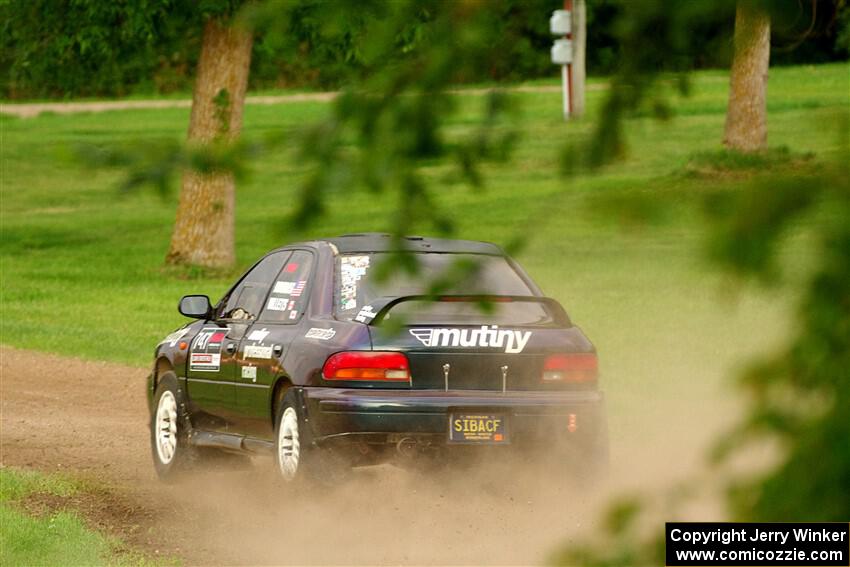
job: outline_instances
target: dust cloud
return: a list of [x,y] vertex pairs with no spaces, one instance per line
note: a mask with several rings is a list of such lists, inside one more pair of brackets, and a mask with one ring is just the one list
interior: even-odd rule
[[604,502],[605,484],[576,481],[514,460],[487,463],[488,466],[426,472],[386,465],[356,469],[349,479],[332,486],[310,485],[291,486],[279,484],[272,473],[272,459],[256,458],[251,471],[207,473],[187,483],[168,488],[176,507],[189,517],[198,538],[191,545],[202,562],[257,564],[527,564],[544,562],[553,548],[572,536],[593,528],[590,512]]
[[[701,454],[717,430],[732,419],[731,407],[718,416],[718,405],[712,404],[714,420],[710,423],[695,406],[660,408],[647,396],[631,402],[658,412],[646,416],[636,432],[655,436],[626,448],[619,441],[621,436],[612,436],[612,465],[604,480],[582,478],[555,470],[533,458],[496,453],[479,462],[439,469],[400,467],[388,464],[355,469],[349,478],[331,485],[282,485],[274,475],[272,459],[257,457],[250,469],[236,472],[211,472],[192,477],[191,481],[165,489],[190,526],[192,556],[202,563],[233,564],[465,564],[524,565],[545,563],[554,551],[568,543],[588,539],[600,530],[600,517],[612,498],[638,490],[659,490],[703,467]],[[696,520],[721,520],[722,509],[711,499],[690,510]]]
[[[107,484],[116,505],[130,511],[124,530],[131,544],[149,553],[178,556],[188,565],[348,564],[470,564],[523,565],[544,563],[558,547],[598,534],[601,514],[613,498],[625,494],[662,492],[705,469],[705,450],[740,416],[741,404],[728,380],[743,360],[752,358],[755,344],[767,346],[782,334],[777,330],[768,340],[741,340],[741,336],[780,318],[777,313],[768,319],[762,302],[719,325],[706,325],[717,317],[696,317],[692,311],[666,325],[646,326],[640,341],[634,341],[633,325],[607,331],[611,344],[601,355],[601,386],[606,393],[610,435],[611,468],[605,482],[581,482],[528,457],[510,458],[501,453],[478,466],[408,469],[387,465],[355,469],[347,480],[328,486],[282,485],[274,475],[271,458],[255,457],[249,468],[200,472],[174,485],[156,481],[150,459],[147,409],[144,394],[144,369],[86,361],[2,347],[2,464],[50,471],[60,470]],[[724,519],[719,499],[708,500],[691,509],[683,520],[708,521]],[[726,332],[737,324],[737,333]]]

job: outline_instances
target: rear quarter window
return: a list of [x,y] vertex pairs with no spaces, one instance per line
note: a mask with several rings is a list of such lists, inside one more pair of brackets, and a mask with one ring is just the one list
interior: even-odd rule
[[283,266],[273,283],[261,316],[261,320],[269,322],[286,323],[293,323],[299,320],[307,305],[313,262],[313,253],[301,250],[296,250]]

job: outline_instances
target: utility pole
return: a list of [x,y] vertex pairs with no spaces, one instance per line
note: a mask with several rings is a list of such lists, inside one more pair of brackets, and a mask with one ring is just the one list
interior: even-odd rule
[[[570,62],[563,66],[562,74],[565,75],[563,80],[565,92],[564,97],[564,119],[568,120],[573,111],[572,64],[572,57],[570,57]],[[570,23],[569,31],[564,35],[564,39],[570,42],[571,48],[573,44],[572,24],[573,0],[564,0],[564,10],[569,15]]]
[[572,33],[572,16],[569,10],[572,6],[572,0],[564,0],[564,10],[555,10],[550,19],[550,32],[554,35],[559,35],[563,38],[555,40],[551,49],[551,59],[553,63],[561,66],[563,111],[563,116],[565,121],[569,120],[572,110],[572,62],[573,56]]
[[585,0],[564,0],[564,10],[555,10],[550,18],[550,32],[554,35],[562,37],[555,40],[551,49],[551,59],[553,63],[561,66],[563,112],[564,121],[568,121],[571,116],[581,116],[584,112],[585,66],[586,38],[586,7]]
[[585,88],[586,66],[586,0],[574,0],[574,9],[572,13],[572,34],[574,49],[574,55],[571,67],[571,115],[578,117],[582,116],[585,111]]

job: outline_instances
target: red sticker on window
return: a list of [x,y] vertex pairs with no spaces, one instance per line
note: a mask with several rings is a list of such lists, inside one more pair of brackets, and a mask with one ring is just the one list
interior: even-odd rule
[[285,272],[289,272],[290,273],[295,272],[298,268],[299,264],[297,263],[291,263],[287,264],[284,270]]

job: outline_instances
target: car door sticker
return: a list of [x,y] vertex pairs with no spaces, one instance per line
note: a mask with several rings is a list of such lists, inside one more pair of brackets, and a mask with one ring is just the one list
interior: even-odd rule
[[275,311],[282,311],[286,310],[287,306],[288,299],[284,298],[270,297],[267,305],[267,309]]
[[203,328],[193,340],[190,352],[190,370],[202,372],[217,372],[220,370],[222,342],[226,336],[226,331],[218,327]]
[[159,343],[161,345],[169,342],[169,347],[174,347],[177,343],[183,336],[189,332],[189,328],[187,327],[178,330],[170,334],[164,339]]
[[485,325],[477,329],[439,328],[423,329],[425,328],[412,329],[408,331],[426,347],[468,347],[503,348],[505,353],[520,353],[524,349],[532,335],[532,331],[521,331],[500,329],[495,325],[491,327]]
[[244,349],[244,358],[246,359],[250,358],[259,359],[271,359],[273,347],[269,346],[250,345],[246,345]]
[[312,328],[308,330],[304,338],[310,338],[322,340],[328,340],[334,337],[336,333],[336,330],[332,328],[327,329],[321,328]]
[[257,341],[262,342],[265,338],[270,332],[265,328],[257,330],[254,330],[248,335],[247,340],[253,341]]
[[256,382],[257,376],[257,366],[243,366],[241,370],[241,377],[247,379],[251,379]]

